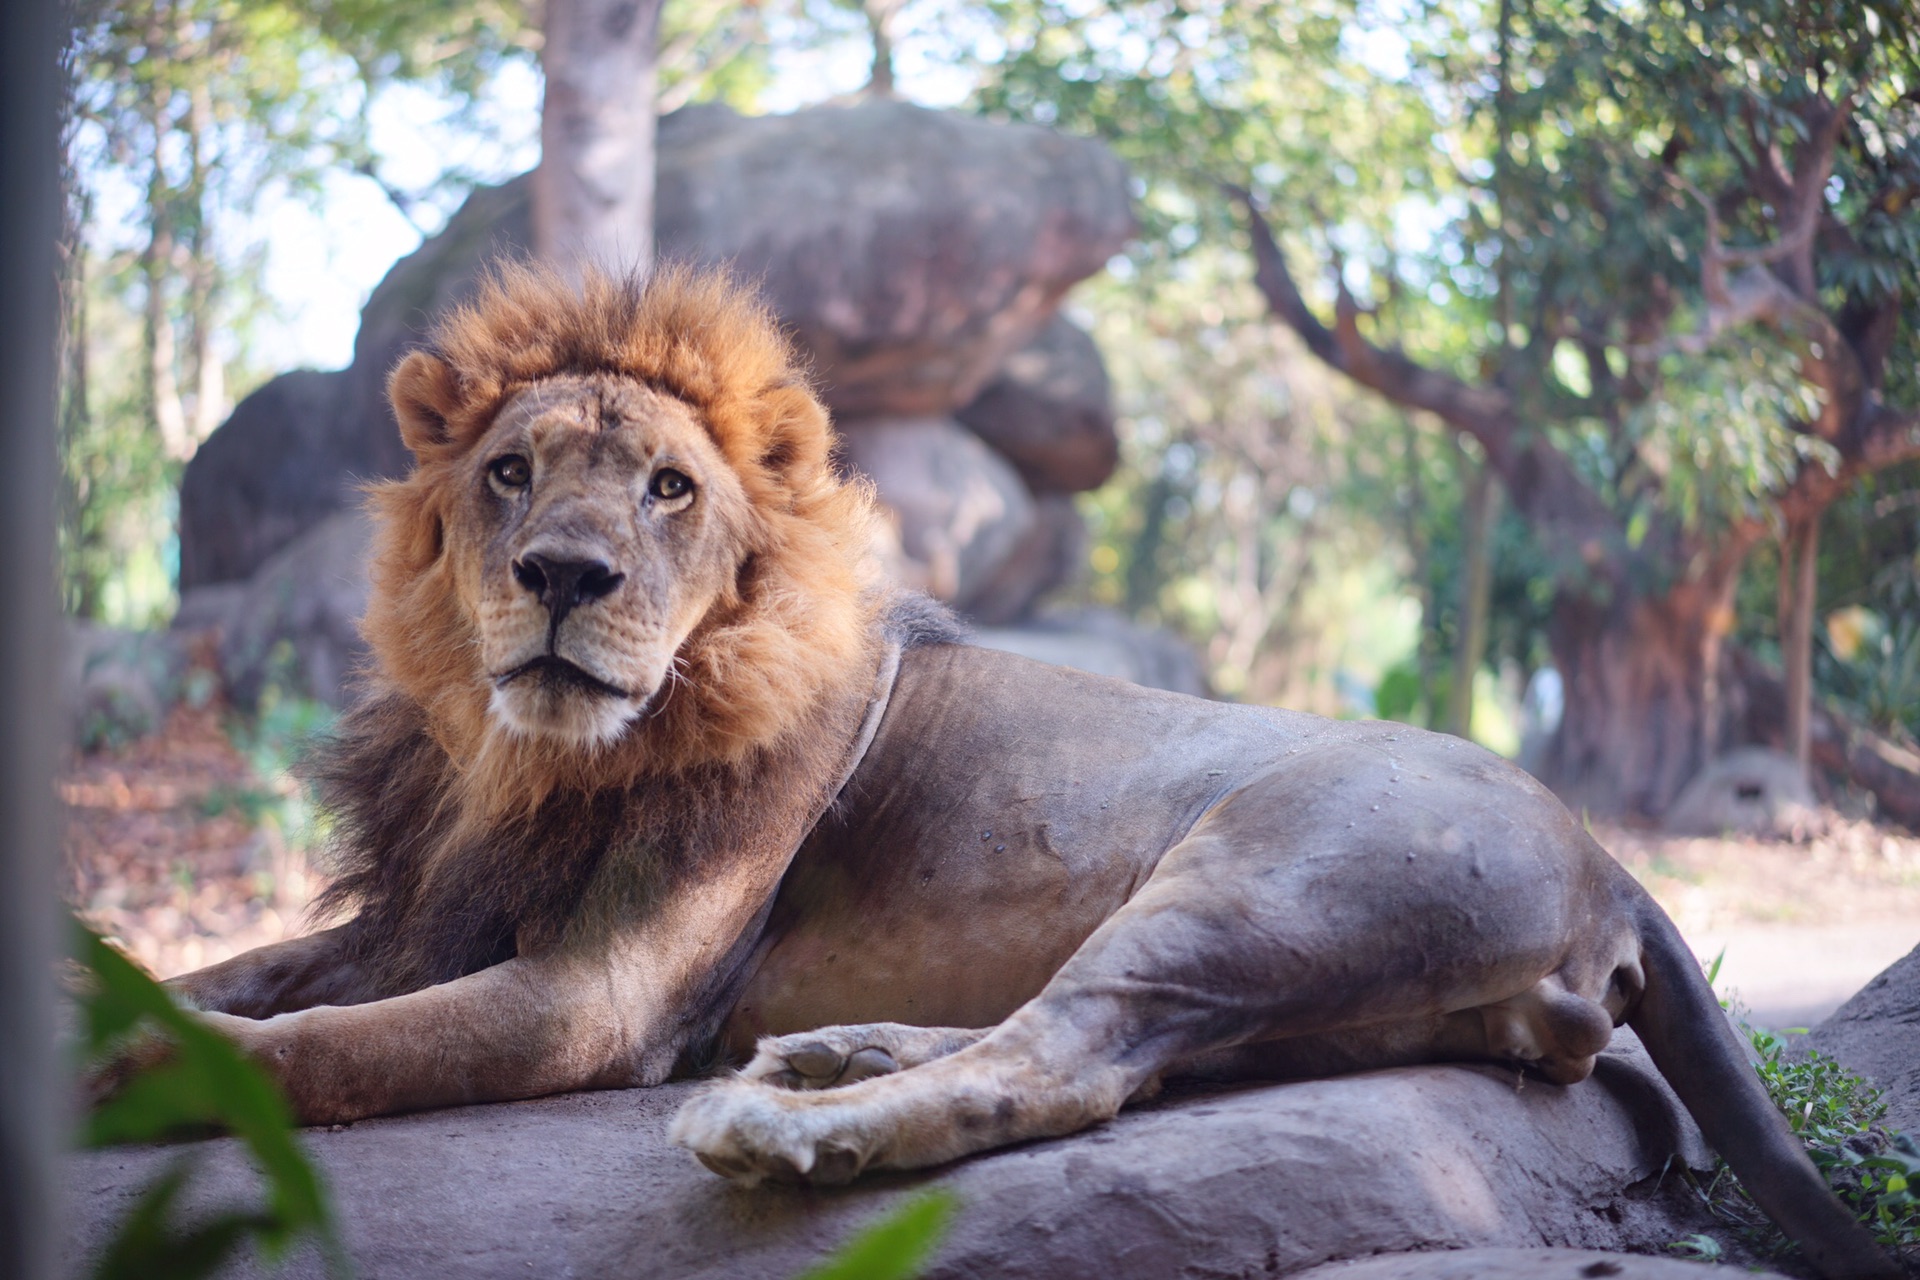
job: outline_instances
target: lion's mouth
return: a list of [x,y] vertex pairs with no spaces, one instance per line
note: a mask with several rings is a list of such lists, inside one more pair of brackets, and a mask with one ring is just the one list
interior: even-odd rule
[[496,687],[504,688],[526,677],[532,677],[542,684],[573,689],[630,701],[632,694],[569,661],[552,654],[546,654],[534,658],[494,678]]

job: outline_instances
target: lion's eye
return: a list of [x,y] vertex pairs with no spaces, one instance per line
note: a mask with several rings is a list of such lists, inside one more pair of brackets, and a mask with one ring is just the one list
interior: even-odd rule
[[649,485],[649,492],[656,498],[668,500],[680,498],[691,492],[693,487],[692,481],[681,472],[671,469],[662,469],[654,474]]
[[494,461],[489,468],[493,477],[501,485],[511,488],[524,488],[531,482],[531,466],[527,459],[519,455],[506,455]]

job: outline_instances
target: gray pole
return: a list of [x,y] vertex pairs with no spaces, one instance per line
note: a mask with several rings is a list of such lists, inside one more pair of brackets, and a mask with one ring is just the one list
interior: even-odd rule
[[57,469],[54,422],[55,244],[59,224],[57,182],[57,52],[65,30],[64,9],[53,0],[9,0],[0,6],[0,190],[8,193],[0,205],[0,1275],[36,1280],[52,1275],[54,1151],[65,1110],[54,1057],[52,962],[57,947],[53,789],[56,714],[54,540]]

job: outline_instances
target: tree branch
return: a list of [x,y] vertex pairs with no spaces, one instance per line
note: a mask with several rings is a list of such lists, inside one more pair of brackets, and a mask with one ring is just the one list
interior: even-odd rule
[[1607,575],[1623,569],[1624,557],[1617,553],[1625,539],[1618,521],[1541,432],[1522,425],[1510,395],[1500,388],[1471,384],[1448,373],[1425,367],[1398,350],[1374,345],[1360,332],[1357,306],[1347,297],[1332,329],[1318,318],[1299,291],[1270,228],[1251,193],[1238,185],[1223,184],[1224,191],[1246,210],[1255,265],[1255,282],[1271,309],[1323,363],[1399,405],[1433,413],[1455,431],[1475,438],[1518,509],[1558,552]]

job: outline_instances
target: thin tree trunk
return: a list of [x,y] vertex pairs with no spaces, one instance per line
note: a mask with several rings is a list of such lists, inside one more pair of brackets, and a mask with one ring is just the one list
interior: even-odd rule
[[904,0],[864,0],[863,9],[868,22],[874,47],[869,81],[865,91],[870,96],[887,98],[894,96],[895,88],[893,53],[893,30]]
[[1785,689],[1783,749],[1805,769],[1810,764],[1810,735],[1812,632],[1816,606],[1818,546],[1820,519],[1817,514],[1791,522],[1781,543],[1780,588],[1781,605],[1780,633]]
[[534,180],[534,237],[536,254],[576,279],[587,264],[616,272],[646,269],[652,260],[655,114],[655,56],[661,0],[547,0],[543,62],[546,84],[541,133],[542,158]]
[[1446,731],[1461,737],[1471,737],[1474,680],[1485,658],[1490,607],[1492,570],[1492,532],[1499,504],[1499,490],[1487,466],[1472,461],[1462,450],[1459,455],[1462,466],[1473,468],[1463,500],[1463,569],[1459,607],[1459,626],[1446,706]]
[[1438,622],[1435,595],[1432,583],[1431,547],[1424,528],[1427,506],[1418,426],[1412,414],[1402,414],[1402,420],[1406,465],[1408,469],[1408,493],[1403,531],[1412,559],[1412,576],[1421,612],[1416,642],[1416,668],[1418,691],[1414,710],[1416,721],[1427,728],[1437,724],[1434,703],[1437,670],[1436,631]]
[[[1492,526],[1499,497],[1490,465],[1471,461],[1456,436],[1455,447],[1462,471],[1471,470],[1464,496],[1463,560],[1456,649],[1448,690],[1445,730],[1465,739],[1471,736],[1475,678],[1484,659],[1491,591]],[[1495,199],[1499,230],[1499,253],[1496,264],[1496,319],[1500,334],[1498,345],[1500,363],[1496,373],[1504,385],[1510,342],[1512,305],[1511,256],[1506,192],[1510,174],[1511,86],[1509,72],[1511,53],[1512,0],[1500,0],[1497,21],[1497,57]]]
[[[150,229],[142,264],[146,293],[143,340],[149,417],[169,457],[184,458],[189,451],[186,421],[177,383],[175,339],[166,286],[174,265],[176,246],[173,227],[173,196],[160,157],[162,142],[171,127],[166,86],[157,80],[147,105],[154,148],[146,198]],[[168,47],[156,16],[150,47]]]
[[209,87],[203,79],[191,90],[189,123],[190,189],[187,194],[193,213],[193,228],[189,246],[188,289],[190,361],[194,382],[193,414],[190,425],[189,450],[196,449],[218,425],[226,410],[223,364],[212,346],[217,298],[217,265],[206,200],[208,166],[205,151],[210,142],[213,125]]

